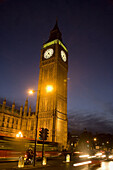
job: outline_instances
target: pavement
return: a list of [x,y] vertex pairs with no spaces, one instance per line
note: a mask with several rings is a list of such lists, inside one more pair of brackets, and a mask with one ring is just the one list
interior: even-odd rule
[[46,165],[42,165],[42,162],[40,160],[36,161],[35,167],[32,165],[24,165],[24,167],[20,168],[18,166],[18,162],[10,163],[4,164],[6,163],[1,163],[0,166],[0,170],[16,170],[20,169],[27,170],[33,170],[31,169],[36,170],[34,169],[42,170],[46,170],[44,169],[49,170],[63,170],[63,169],[67,170],[65,169],[70,170],[68,169],[72,170],[73,168],[73,164],[75,161],[73,158],[69,163],[65,161],[65,157],[64,156],[60,156],[60,157],[49,159],[48,158],[47,163]]
[[[22,169],[50,169],[53,168],[51,169],[56,168],[58,169],[59,166],[59,168],[64,166],[68,164],[68,165],[72,163],[74,161],[70,161],[70,163],[66,163],[65,158],[64,156],[61,156],[57,158],[54,158],[46,160],[46,165],[42,165],[42,161],[36,161],[35,166],[35,167],[32,165],[24,165],[24,168]],[[15,169],[19,169],[21,168],[15,167],[12,168]]]
[[0,170],[21,170],[19,169],[28,170],[33,170],[37,169],[40,170],[84,170],[82,169],[87,170],[87,169],[89,170],[89,166],[87,165],[85,165],[77,167],[73,166],[73,164],[80,162],[84,162],[85,160],[84,161],[80,161],[77,157],[73,156],[71,158],[70,162],[66,162],[66,158],[65,155],[61,155],[63,156],[60,156],[56,158],[47,159],[46,165],[42,165],[42,161],[40,160],[36,161],[35,167],[32,165],[24,165],[24,167],[18,167],[18,162],[10,162],[0,163]]

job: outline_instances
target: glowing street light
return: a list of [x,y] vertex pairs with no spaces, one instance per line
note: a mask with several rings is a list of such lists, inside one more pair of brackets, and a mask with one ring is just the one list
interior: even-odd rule
[[16,137],[19,138],[19,137],[22,138],[23,136],[22,132],[20,130],[20,133],[19,131],[17,135],[16,133]]
[[94,141],[97,141],[97,138],[94,138]]
[[31,95],[36,91],[38,90],[30,90],[27,92]]
[[46,91],[49,92],[53,91],[53,86],[51,85],[47,85],[46,87]]

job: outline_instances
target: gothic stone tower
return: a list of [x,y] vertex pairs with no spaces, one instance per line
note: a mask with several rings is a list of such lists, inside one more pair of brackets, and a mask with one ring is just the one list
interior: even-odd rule
[[[56,24],[50,33],[49,40],[44,44],[41,50],[40,63],[39,81],[38,84],[38,94],[40,93],[39,112],[38,119],[38,129],[43,127],[44,128],[48,128],[49,130],[49,136],[47,140],[51,142],[57,142],[60,146],[65,148],[67,143],[67,82],[68,62],[68,52],[62,41],[61,33],[56,22]],[[53,91],[49,93],[47,93],[46,88],[47,85],[52,85],[53,87]],[[37,106],[39,101],[39,100],[37,100]],[[39,95],[36,96],[38,96],[37,98],[39,99]]]

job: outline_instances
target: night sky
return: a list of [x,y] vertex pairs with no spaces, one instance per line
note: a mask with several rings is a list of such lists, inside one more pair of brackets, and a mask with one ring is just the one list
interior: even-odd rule
[[58,18],[58,25],[61,32],[63,41],[67,48],[69,53],[69,68],[68,77],[70,78],[68,82],[68,118],[69,130],[75,132],[83,131],[86,127],[88,131],[97,132],[113,133],[113,1],[111,0],[0,0],[0,98],[6,98],[7,101],[13,102],[17,105],[24,105],[27,97],[33,108],[34,108],[36,99],[36,93],[33,97],[27,95],[27,90],[31,88],[36,90],[38,86],[39,62],[40,60],[40,51],[44,42],[48,41],[50,30],[52,30],[56,22],[56,18]]

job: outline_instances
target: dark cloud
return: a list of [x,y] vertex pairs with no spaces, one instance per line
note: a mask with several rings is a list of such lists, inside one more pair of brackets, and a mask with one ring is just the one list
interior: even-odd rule
[[113,103],[109,102],[110,103],[104,103],[104,107],[103,105],[104,109],[105,112],[110,114],[113,115]]
[[92,112],[94,113],[83,111],[74,111],[76,112],[72,111],[74,112],[70,112],[70,114],[68,114],[68,119],[69,131],[75,131],[73,130],[77,131],[78,130],[79,132],[84,130],[84,128],[87,128],[87,130],[93,132],[93,133],[98,132],[109,133],[113,133],[113,121],[112,116],[110,119],[110,115],[109,117],[106,113],[100,113],[94,112],[96,113]]

